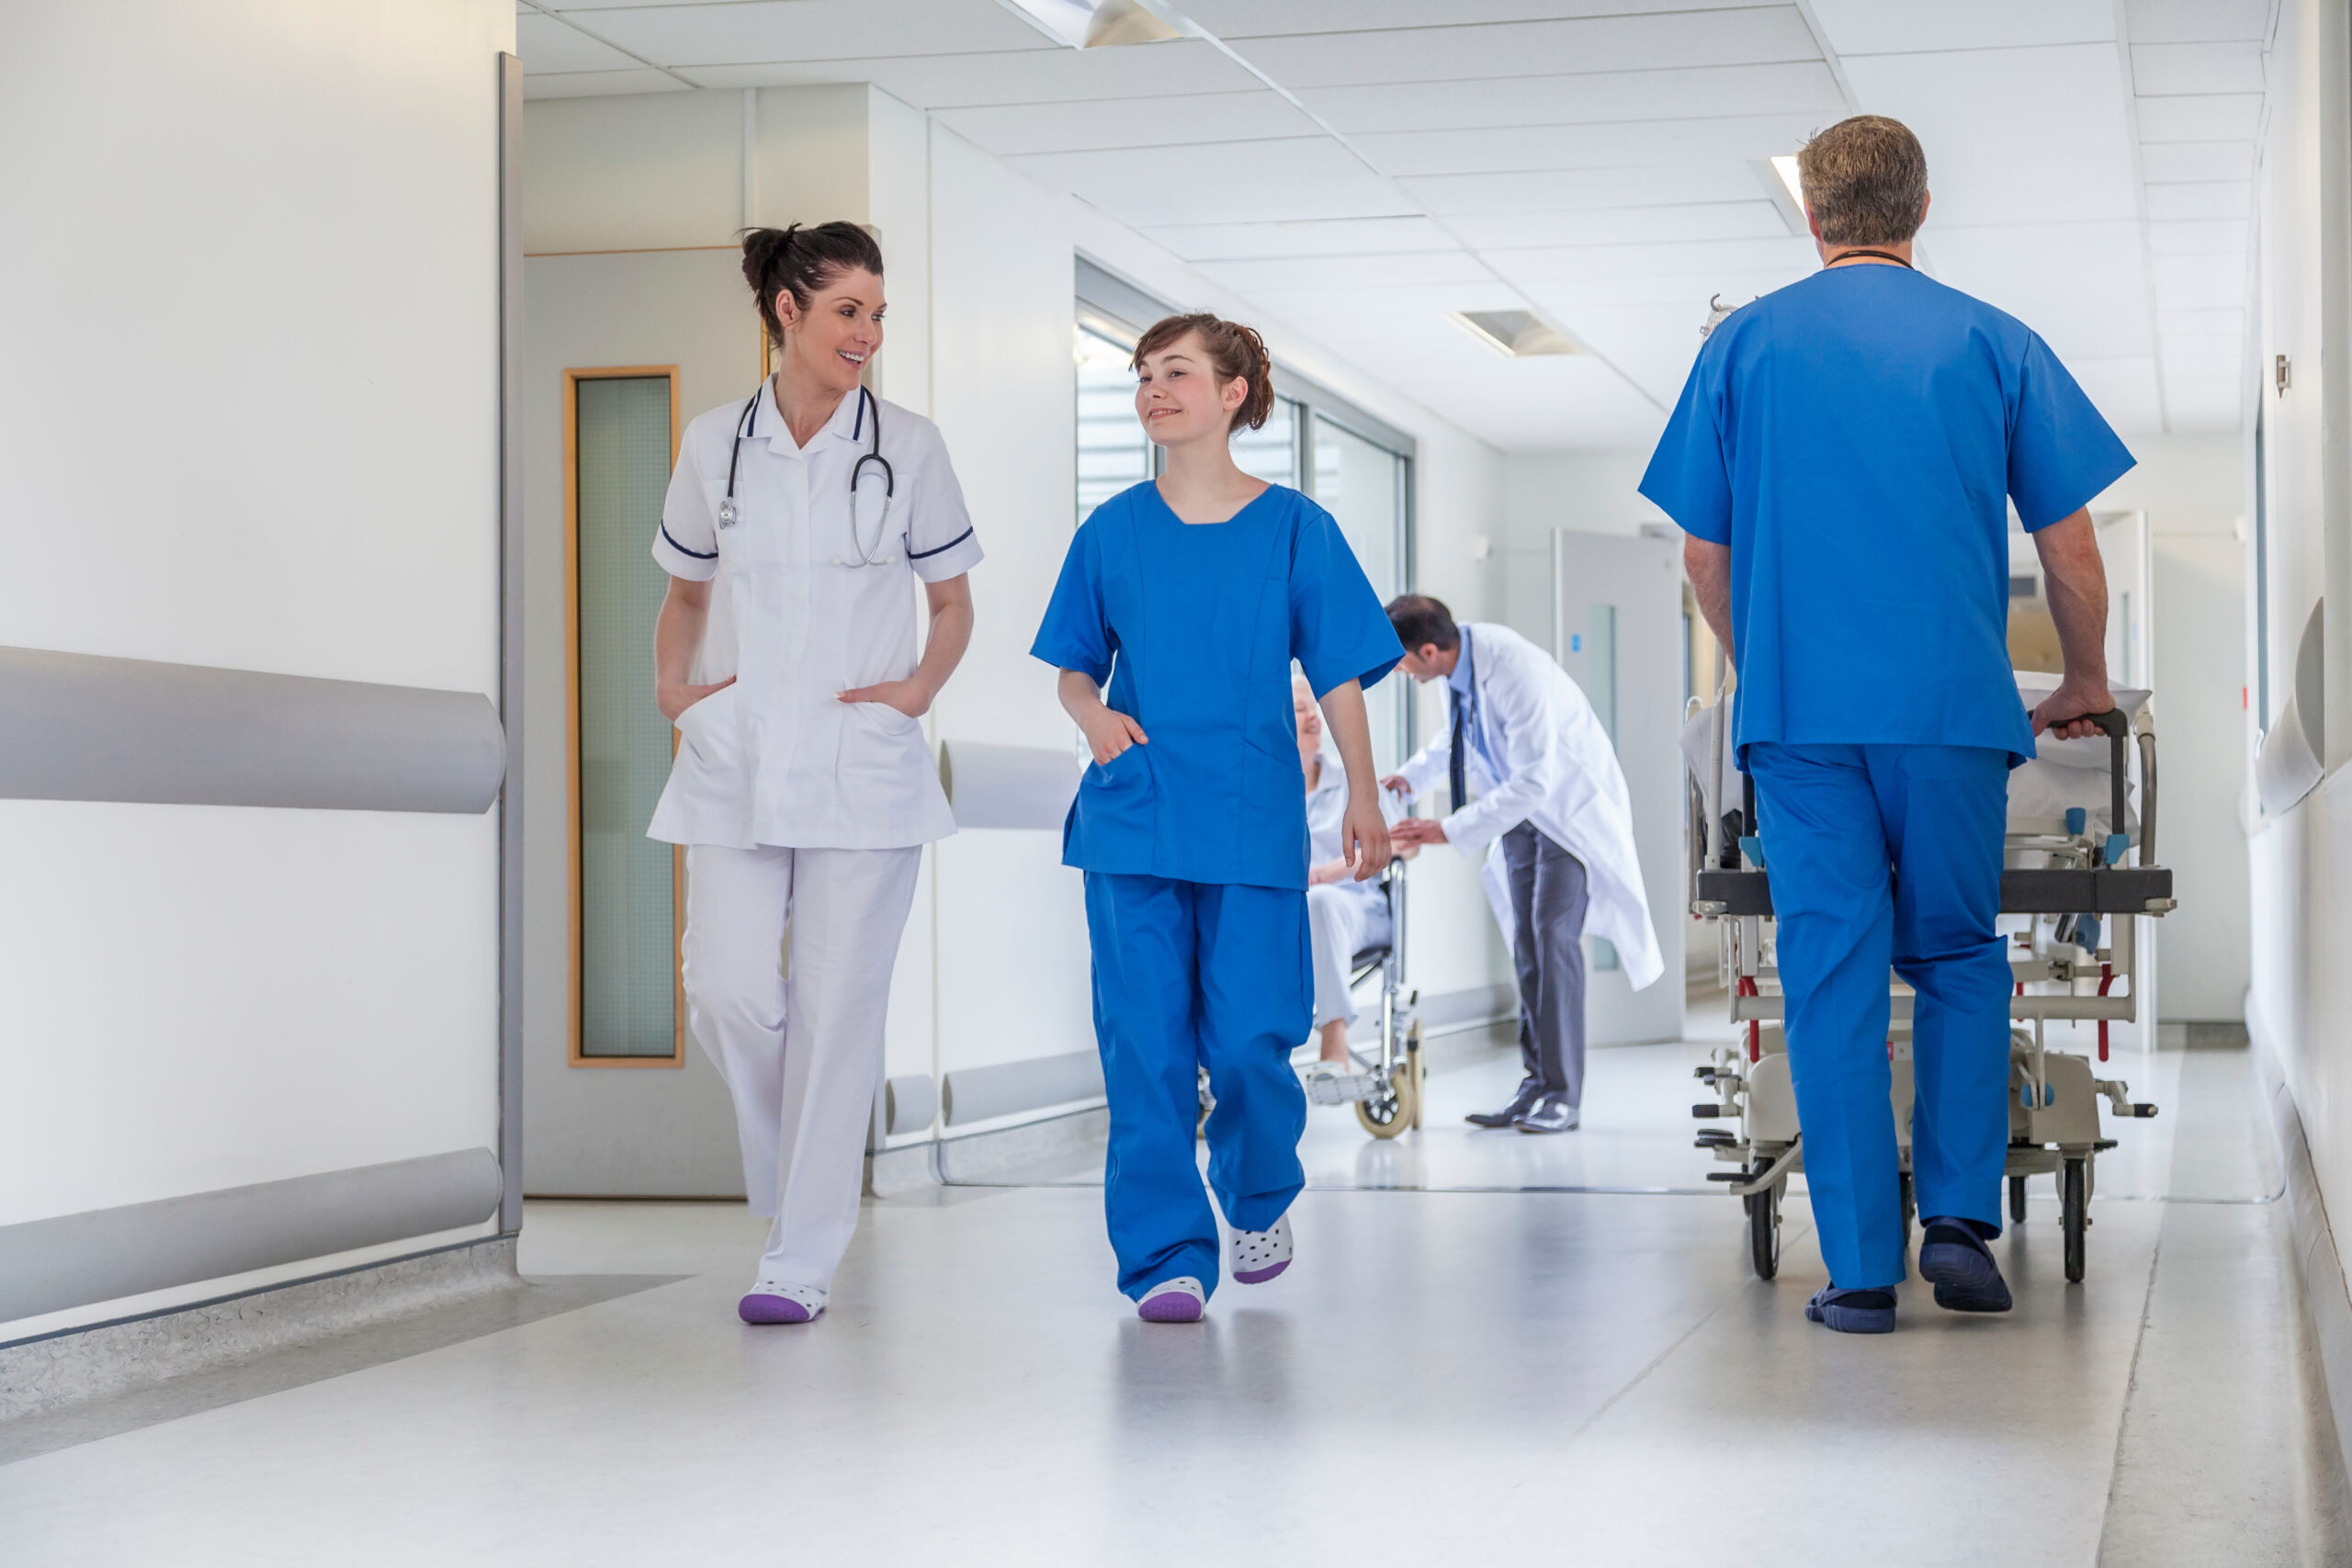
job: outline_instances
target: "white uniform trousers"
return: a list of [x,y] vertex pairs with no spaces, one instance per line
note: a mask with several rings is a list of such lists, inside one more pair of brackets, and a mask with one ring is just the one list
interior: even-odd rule
[[[890,977],[917,880],[921,849],[854,850],[689,846],[686,925],[682,971],[691,1028],[728,1083],[735,1111],[752,1212],[775,1218],[758,1278],[827,1292],[858,1221],[865,1146],[881,1070]],[[792,934],[788,974],[781,957],[787,922]]]
[[1317,1028],[1336,1020],[1352,1023],[1358,1014],[1349,982],[1349,960],[1362,947],[1387,940],[1391,921],[1384,899],[1376,896],[1368,899],[1360,888],[1340,885],[1325,885],[1306,889],[1314,984],[1315,1022]]

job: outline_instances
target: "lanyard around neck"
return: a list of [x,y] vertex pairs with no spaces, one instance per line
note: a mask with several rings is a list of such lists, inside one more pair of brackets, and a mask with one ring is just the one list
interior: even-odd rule
[[1841,252],[1825,265],[1825,270],[1839,262],[1855,257],[1873,258],[1894,263],[1907,269],[1913,269],[1913,264],[1904,258],[1887,252],[1872,249],[1854,249]]

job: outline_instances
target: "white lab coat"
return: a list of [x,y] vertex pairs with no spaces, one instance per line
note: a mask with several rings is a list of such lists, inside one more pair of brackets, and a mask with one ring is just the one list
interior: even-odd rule
[[[1504,626],[1478,622],[1463,627],[1471,636],[1473,683],[1491,736],[1499,736],[1498,778],[1487,769],[1475,746],[1464,745],[1473,798],[1442,820],[1449,841],[1468,853],[1484,852],[1483,880],[1496,919],[1515,946],[1516,931],[1499,841],[1509,830],[1527,821],[1574,854],[1586,867],[1589,893],[1585,931],[1610,941],[1635,990],[1657,980],[1665,968],[1650,918],[1632,829],[1629,793],[1612,746],[1582,691],[1549,654]],[[1451,713],[1445,725],[1400,771],[1417,795],[1448,776]]]
[[[685,710],[676,722],[682,740],[648,836],[673,843],[835,849],[886,849],[916,846],[952,834],[955,823],[920,722],[881,704],[842,705],[837,692],[910,676],[918,660],[915,581],[942,581],[967,571],[982,556],[943,442],[932,422],[886,400],[848,396],[804,449],[796,445],[763,381],[749,434],[738,442],[745,400],[703,413],[685,431],[651,553],[672,576],[718,583],[695,681],[738,680]],[[878,545],[870,533],[863,544],[882,564],[853,567],[849,481],[856,460],[869,449],[875,407],[882,419],[880,450],[896,476]],[[735,457],[736,525],[717,525],[732,454]]]

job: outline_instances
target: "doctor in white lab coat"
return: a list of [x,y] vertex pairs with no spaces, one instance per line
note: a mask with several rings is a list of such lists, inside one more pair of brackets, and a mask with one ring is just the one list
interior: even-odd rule
[[1549,655],[1506,626],[1486,623],[1456,624],[1443,604],[1425,595],[1404,595],[1387,607],[1406,652],[1401,667],[1419,681],[1447,682],[1449,725],[1385,784],[1409,796],[1445,778],[1450,785],[1448,816],[1400,822],[1394,834],[1398,842],[1448,842],[1485,857],[1483,876],[1494,914],[1511,943],[1521,1003],[1520,1040],[1526,1077],[1510,1105],[1468,1118],[1476,1124],[1537,1133],[1565,1132],[1578,1125],[1584,1069],[1585,964],[1580,937],[1589,931],[1611,942],[1634,989],[1652,984],[1664,969],[1635,853],[1627,788],[1612,746],[1583,693]]
[[[681,739],[649,836],[688,847],[683,978],[692,1032],[718,1065],[733,1098],[751,1207],[775,1223],[741,1314],[747,1323],[806,1323],[820,1313],[858,1217],[863,1148],[881,1066],[888,989],[924,844],[955,830],[920,719],[967,647],[973,617],[967,573],[982,557],[939,433],[927,420],[867,392],[860,375],[882,340],[883,261],[873,238],[853,224],[751,232],[743,268],[777,349],[778,369],[750,397],[704,413],[685,430],[651,553],[673,579],[656,626],[656,697]],[[917,658],[916,581],[928,600],[929,637]]]

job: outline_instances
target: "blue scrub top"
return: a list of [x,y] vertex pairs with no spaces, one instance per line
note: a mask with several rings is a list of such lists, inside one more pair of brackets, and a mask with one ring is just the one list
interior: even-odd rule
[[1692,536],[1732,547],[1732,612],[1739,682],[1734,732],[1740,756],[1754,742],[1935,744],[2007,750],[2016,763],[2032,753],[2030,720],[2018,696],[2007,648],[2008,547],[2006,496],[2030,533],[2071,516],[2135,461],[2043,341],[2014,318],[1904,266],[1863,263],[1826,269],[1733,312],[1706,341],[1639,489]]
[[1291,685],[1293,659],[1301,663],[1317,698],[1352,679],[1369,688],[1396,666],[1403,649],[1334,518],[1298,491],[1275,485],[1221,525],[1185,525],[1147,480],[1100,504],[1077,531],[1031,652],[1049,664],[1108,682],[1107,705],[1137,720],[1148,739],[1105,764],[1089,765],[1065,825],[1064,863],[1087,871],[1304,889],[1309,845]]

